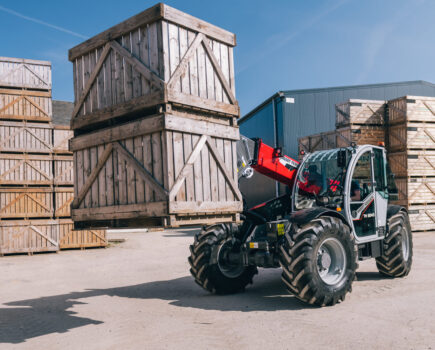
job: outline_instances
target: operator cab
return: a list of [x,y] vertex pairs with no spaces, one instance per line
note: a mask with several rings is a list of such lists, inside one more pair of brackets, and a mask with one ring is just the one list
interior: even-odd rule
[[388,200],[390,192],[394,191],[394,182],[387,166],[385,150],[381,147],[366,145],[364,146],[343,148],[339,149],[319,151],[310,154],[305,157],[298,171],[297,180],[294,185],[293,206],[293,211],[317,207],[324,207],[337,212],[344,217],[351,227],[357,243],[362,243],[382,239],[385,235]]

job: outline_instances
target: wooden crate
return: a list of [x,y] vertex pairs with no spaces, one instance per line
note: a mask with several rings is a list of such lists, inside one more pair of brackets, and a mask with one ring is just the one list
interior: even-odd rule
[[52,128],[50,124],[20,122],[10,121],[0,121],[0,152],[16,152],[39,153],[52,153],[53,149],[52,140]]
[[408,96],[404,96],[393,100],[388,101],[388,123],[393,124],[408,122],[435,122],[435,97]]
[[9,87],[45,90],[51,90],[52,86],[51,77],[51,62],[45,61],[25,59],[18,58],[0,57],[0,87]]
[[22,120],[46,122],[50,122],[52,117],[52,106],[51,91],[34,91],[24,90],[4,89],[0,89],[0,119],[15,120]]
[[22,220],[0,221],[0,254],[28,253],[29,254],[37,252],[58,251],[59,249],[59,224],[57,220]]
[[0,188],[0,219],[11,218],[52,218],[54,213],[53,208],[53,203],[52,188],[15,188]]
[[106,247],[108,243],[106,236],[106,230],[89,229],[85,230],[74,230],[74,225],[72,220],[65,219],[61,219],[59,222],[59,241],[60,249],[84,248],[97,247]]
[[59,187],[54,189],[54,213],[55,217],[70,217],[71,213],[70,206],[74,198],[74,189],[71,187]]
[[405,152],[389,153],[388,156],[388,161],[392,171],[396,177],[412,177],[435,176],[435,150],[409,150]]
[[59,186],[63,186],[67,185],[72,187],[74,183],[74,170],[73,159],[72,155],[63,155],[61,156],[57,155],[53,155],[53,161],[54,177],[53,181],[54,185]]
[[[209,223],[238,220],[239,214],[242,210],[242,199],[237,185],[236,142],[240,137],[238,128],[182,117],[172,114],[160,114],[71,139],[71,148],[74,153],[75,187],[72,215],[74,221],[90,222],[125,219],[124,223],[135,225],[141,219],[145,219],[140,225],[175,226],[179,225]],[[109,226],[119,227],[121,223],[113,222]]]
[[385,142],[385,134],[384,127],[380,126],[351,125],[351,126],[340,128],[336,130],[337,140],[337,147],[349,147],[353,142],[357,145],[371,144],[372,145],[379,145],[380,142]]
[[388,126],[388,147],[390,152],[404,151],[408,149],[435,149],[435,123],[428,123],[409,122],[398,124]]
[[48,155],[13,154],[0,154],[0,186],[9,185],[51,185],[53,182],[53,173],[52,156]]
[[415,178],[395,178],[396,185],[398,189],[398,199],[394,201],[394,204],[398,204],[407,207],[414,204],[435,204],[435,177],[419,177]]
[[59,126],[55,125],[53,129],[53,152],[61,154],[71,154],[73,153],[69,151],[69,141],[73,136],[73,131],[67,126]]
[[371,100],[349,99],[348,101],[336,105],[336,124],[337,128],[347,126],[354,124],[367,125],[384,125],[385,121],[385,115],[386,101],[378,100]]
[[408,209],[412,231],[431,231],[435,230],[435,205],[411,205]]
[[315,151],[336,148],[336,135],[335,131],[330,131],[299,138],[298,140],[299,144],[299,154],[302,151],[306,153],[310,153]]
[[208,23],[163,4],[159,4],[97,35],[69,51],[69,59],[73,63],[74,75],[75,106],[72,117],[71,125],[73,129],[79,129],[130,113],[170,102],[174,104],[232,116],[239,116],[239,108],[235,96],[233,57],[233,48],[236,44],[235,35]]

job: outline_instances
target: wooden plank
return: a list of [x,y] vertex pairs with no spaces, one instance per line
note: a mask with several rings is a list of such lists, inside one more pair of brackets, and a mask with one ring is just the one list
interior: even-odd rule
[[84,184],[80,186],[81,190],[79,191],[79,195],[74,199],[73,206],[75,208],[77,208],[84,199],[85,196],[95,180],[104,164],[111,153],[113,148],[113,144],[109,144],[105,149],[99,160]]

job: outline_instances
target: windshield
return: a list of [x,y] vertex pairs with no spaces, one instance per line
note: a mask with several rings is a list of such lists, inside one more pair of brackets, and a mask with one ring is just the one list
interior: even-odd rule
[[338,167],[337,159],[340,149],[333,149],[335,150],[319,151],[308,155],[299,172],[296,184],[295,193],[295,207],[297,210],[319,206],[338,206],[342,207],[343,201],[342,194],[344,183],[346,166],[342,168]]

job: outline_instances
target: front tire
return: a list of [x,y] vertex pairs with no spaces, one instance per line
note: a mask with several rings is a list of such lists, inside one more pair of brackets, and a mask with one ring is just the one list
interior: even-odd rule
[[231,294],[243,291],[248,284],[252,284],[254,275],[258,273],[256,266],[244,266],[241,258],[239,263],[227,263],[223,256],[232,248],[232,239],[238,227],[233,224],[219,224],[205,228],[199,233],[195,235],[195,241],[190,247],[191,256],[188,259],[191,267],[190,271],[197,284],[208,291],[217,294]]
[[413,249],[412,234],[408,216],[405,211],[401,211],[388,219],[388,231],[386,236],[383,241],[384,247],[383,255],[375,260],[378,269],[381,274],[390,277],[404,277],[408,275],[411,269]]
[[323,216],[299,227],[291,236],[288,232],[284,238],[284,242],[281,247],[280,263],[283,270],[282,279],[290,293],[295,295],[299,299],[310,304],[321,306],[330,306],[344,300],[346,294],[350,292],[357,268],[357,247],[348,225],[339,219],[334,217]]

